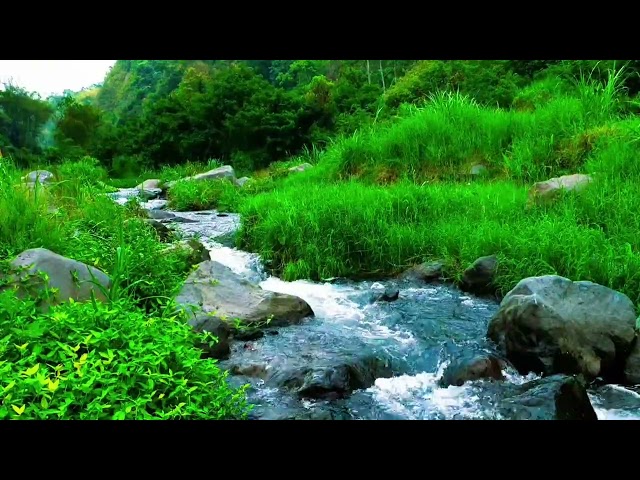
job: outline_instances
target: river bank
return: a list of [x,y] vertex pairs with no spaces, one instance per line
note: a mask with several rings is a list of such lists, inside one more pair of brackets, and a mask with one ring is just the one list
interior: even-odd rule
[[[505,368],[502,381],[479,379],[459,385],[442,385],[448,367],[484,356],[499,356],[495,345],[485,337],[489,322],[500,306],[497,301],[465,294],[453,285],[436,283],[426,285],[411,279],[401,280],[318,282],[303,280],[287,282],[266,273],[258,255],[221,244],[215,241],[236,231],[240,224],[239,215],[214,211],[169,212],[163,199],[141,204],[145,209],[160,209],[176,217],[164,219],[164,224],[189,237],[199,237],[210,253],[210,258],[265,290],[299,296],[310,305],[315,314],[296,325],[265,329],[262,336],[232,342],[229,357],[220,361],[220,366],[231,373],[231,385],[249,384],[249,401],[254,405],[251,419],[501,419],[552,418],[557,410],[549,385],[532,393],[528,389],[545,380],[535,375],[521,375],[512,368]],[[640,397],[636,387],[592,384],[588,390],[589,400],[599,419],[640,419]],[[382,292],[395,289],[399,292],[396,301],[379,301]],[[133,188],[114,195],[121,204],[137,192]],[[304,386],[311,395],[302,396],[298,393]],[[537,406],[531,409],[532,397]]]

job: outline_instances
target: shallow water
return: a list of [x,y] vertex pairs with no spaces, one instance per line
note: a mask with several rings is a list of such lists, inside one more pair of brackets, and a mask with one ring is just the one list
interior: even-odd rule
[[[300,399],[284,390],[268,386],[259,378],[232,376],[231,381],[237,384],[250,383],[249,399],[254,405],[253,418],[271,419],[503,419],[496,406],[509,389],[536,378],[533,374],[525,377],[508,370],[504,382],[476,381],[457,387],[441,388],[438,383],[447,364],[459,355],[477,352],[494,352],[494,346],[484,338],[490,318],[499,309],[496,302],[467,295],[449,285],[419,285],[408,282],[381,281],[343,282],[336,284],[305,281],[286,282],[267,274],[257,255],[221,245],[216,239],[235,231],[240,223],[236,214],[220,215],[215,211],[201,212],[171,212],[194,223],[168,222],[167,226],[187,236],[199,238],[210,251],[211,259],[223,264],[266,290],[296,295],[308,302],[316,315],[295,326],[279,328],[257,340],[233,343],[230,359],[220,362],[223,368],[250,367],[267,371],[285,366],[300,368],[341,364],[354,358],[373,357],[384,359],[393,371],[392,378],[377,378],[371,387],[355,391],[347,398],[313,401]],[[631,389],[610,385],[588,392],[599,419],[640,419],[640,394]],[[376,296],[388,286],[399,288],[399,299],[393,302],[374,302]],[[163,208],[167,203],[161,199],[143,203],[144,208]],[[114,196],[119,203],[125,203],[122,199],[137,194],[128,189]]]

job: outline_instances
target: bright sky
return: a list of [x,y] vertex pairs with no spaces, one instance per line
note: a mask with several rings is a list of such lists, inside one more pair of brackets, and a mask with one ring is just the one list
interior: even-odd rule
[[110,67],[114,64],[116,60],[0,60],[0,88],[2,88],[1,83],[11,79],[14,84],[27,90],[37,92],[44,98],[52,94],[60,95],[66,89],[77,91],[96,83],[102,82]]

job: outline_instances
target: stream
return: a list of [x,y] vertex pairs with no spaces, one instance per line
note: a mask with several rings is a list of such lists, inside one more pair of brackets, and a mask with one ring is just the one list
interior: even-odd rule
[[[266,290],[294,295],[304,299],[313,309],[315,316],[304,320],[300,325],[272,329],[260,339],[232,342],[230,359],[219,362],[220,366],[231,371],[230,382],[237,386],[250,383],[249,400],[254,406],[251,418],[260,419],[520,419],[501,407],[501,401],[519,386],[538,378],[533,375],[523,376],[514,371],[504,371],[505,381],[476,380],[460,386],[441,387],[438,383],[450,361],[469,355],[495,352],[494,346],[485,337],[489,321],[499,306],[497,302],[468,295],[449,285],[417,283],[400,280],[312,282],[303,280],[286,282],[267,274],[258,256],[224,245],[221,239],[236,231],[240,223],[238,215],[220,213],[216,211],[174,212],[165,209],[167,201],[158,199],[140,203],[144,209],[169,212],[180,218],[161,220],[165,225],[187,237],[198,237],[210,252],[211,259],[224,265]],[[273,368],[320,368],[325,373],[327,366],[368,362],[370,358],[383,359],[381,369],[388,372],[375,379],[372,386],[356,390],[346,397],[315,400],[302,399],[284,389],[269,387],[258,377],[246,373]],[[587,391],[599,420],[640,420],[640,389],[607,385]],[[137,189],[123,189],[111,195],[120,205],[138,194]],[[399,298],[391,302],[373,301],[388,287],[398,288]]]

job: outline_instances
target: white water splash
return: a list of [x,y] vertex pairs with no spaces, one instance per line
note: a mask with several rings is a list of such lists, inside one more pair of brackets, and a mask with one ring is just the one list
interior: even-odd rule
[[400,415],[408,419],[417,419],[432,418],[440,416],[446,419],[460,418],[471,419],[487,418],[487,409],[478,403],[479,398],[473,388],[468,384],[461,386],[450,386],[446,388],[439,387],[438,382],[449,362],[443,362],[435,373],[431,372],[424,372],[413,375],[403,375],[395,377],[377,379],[373,387],[367,390],[384,409],[391,413]]
[[254,254],[223,246],[214,242],[209,242],[203,241],[203,243],[208,250],[212,261],[215,261],[229,268],[235,273],[244,276],[255,276],[256,273],[261,274],[262,270],[258,256]]
[[308,281],[300,280],[292,282],[286,282],[274,277],[270,277],[259,284],[265,290],[298,296],[307,302],[311,307],[317,317],[329,320],[364,320],[364,314],[361,307],[354,302],[348,299],[348,294],[356,291],[348,287],[332,285],[328,283],[318,284]]

